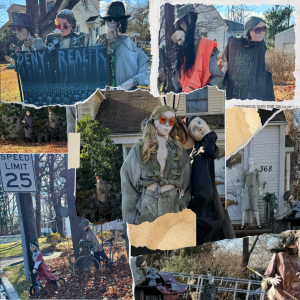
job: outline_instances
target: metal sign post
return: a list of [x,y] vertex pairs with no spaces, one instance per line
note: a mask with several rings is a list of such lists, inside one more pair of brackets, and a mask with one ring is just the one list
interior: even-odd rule
[[[26,279],[29,280],[29,275],[33,267],[33,263],[29,247],[30,237],[29,238],[28,221],[33,216],[28,216],[26,208],[26,202],[31,201],[29,193],[36,192],[36,187],[35,174],[33,166],[32,154],[0,154],[0,180],[1,178],[3,192],[16,193],[17,202],[22,242],[22,246]],[[32,282],[33,284],[35,279],[31,275]]]

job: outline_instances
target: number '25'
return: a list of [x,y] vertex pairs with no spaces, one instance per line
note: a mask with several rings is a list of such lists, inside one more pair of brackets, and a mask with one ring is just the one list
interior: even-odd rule
[[[20,186],[12,184],[14,182],[18,180],[17,175],[13,173],[6,173],[5,176],[7,177],[12,176],[13,178],[9,180],[8,179],[7,186],[9,188],[17,188]],[[31,175],[28,173],[20,173],[20,180],[23,181],[28,181],[28,184],[21,184],[21,187],[27,188],[31,187],[32,183],[32,181],[27,176]]]

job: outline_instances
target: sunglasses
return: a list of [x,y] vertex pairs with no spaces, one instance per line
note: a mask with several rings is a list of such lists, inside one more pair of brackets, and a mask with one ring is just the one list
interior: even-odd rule
[[72,26],[67,24],[59,25],[59,23],[56,27],[59,29],[65,29],[65,30],[69,28],[70,27]]
[[266,32],[267,27],[265,26],[261,27],[258,27],[254,29],[254,31],[256,34],[260,34],[262,32]]
[[108,17],[107,16],[106,21],[111,22],[114,20],[115,22],[119,22],[121,19],[122,18],[114,17]]
[[167,117],[163,115],[163,117],[162,115],[159,119],[159,122],[162,124],[166,124],[168,122],[170,126],[173,126],[175,124],[176,120],[174,117],[168,118]]
[[21,29],[24,27],[17,26],[15,27],[13,27],[12,30],[14,32],[16,32],[17,29],[19,32],[23,30]]

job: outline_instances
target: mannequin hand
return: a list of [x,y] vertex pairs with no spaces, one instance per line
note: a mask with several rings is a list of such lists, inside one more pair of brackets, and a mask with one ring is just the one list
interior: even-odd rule
[[269,282],[274,286],[275,286],[279,284],[280,284],[281,280],[281,276],[279,276],[276,274],[274,278],[269,278]]
[[134,85],[134,81],[132,78],[126,81],[120,85],[122,89],[126,90],[130,90],[133,86],[134,88],[135,83]]
[[36,273],[36,269],[33,269],[32,273],[35,274]]
[[201,146],[198,151],[198,154],[203,153],[205,152],[204,148],[205,147]]
[[294,275],[299,276],[299,280],[300,278],[300,271],[299,271]]
[[94,255],[94,252],[92,251],[90,251],[91,255],[95,256]]
[[82,248],[79,248],[79,255],[82,251]]
[[178,44],[180,46],[184,43],[185,39],[185,32],[181,30],[177,30],[171,37],[171,38],[173,42]]

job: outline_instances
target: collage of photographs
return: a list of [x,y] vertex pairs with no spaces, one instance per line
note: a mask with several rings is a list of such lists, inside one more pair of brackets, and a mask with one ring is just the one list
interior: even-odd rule
[[300,300],[300,99],[297,95],[296,79],[300,62],[296,51],[300,38],[296,25],[300,18],[300,2],[285,0],[280,5],[269,0],[262,1],[248,0],[246,4],[224,0],[191,0],[187,2],[180,0],[0,0],[0,295],[3,299],[227,300]]

